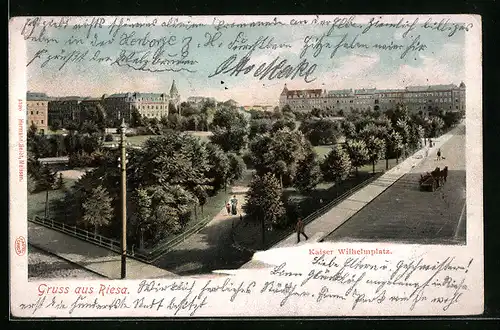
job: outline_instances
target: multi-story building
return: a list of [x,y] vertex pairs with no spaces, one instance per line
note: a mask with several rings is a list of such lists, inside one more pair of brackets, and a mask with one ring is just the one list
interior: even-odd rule
[[29,125],[35,124],[39,132],[43,133],[47,132],[48,128],[48,104],[50,99],[45,93],[41,93],[27,92],[26,98],[27,104],[27,121]]
[[80,121],[80,113],[81,109],[80,105],[81,97],[62,97],[58,98],[54,98],[49,102],[48,107],[48,115],[49,125],[54,125],[57,121],[64,128],[69,122],[73,122],[78,124]]
[[377,90],[376,88],[368,89],[358,89],[353,91],[350,89],[328,91],[319,89],[297,90],[288,90],[286,84],[280,96],[280,107],[288,105],[294,110],[310,111],[314,108],[325,110],[335,110],[343,112],[357,110],[366,110],[385,111],[394,108],[396,104],[407,104],[409,111],[427,113],[434,109],[438,109],[448,111],[464,111],[466,102],[465,95],[466,88],[463,82],[458,86],[453,84],[445,85],[415,86],[409,86],[404,89],[395,89]]
[[423,86],[413,86],[407,87],[404,91],[404,97],[405,103],[411,111],[424,113],[434,109],[438,109],[448,111],[464,111],[466,103],[466,87],[463,82],[458,86],[453,84],[445,85]]
[[57,121],[63,128],[71,122],[77,125],[86,119],[87,112],[83,111],[85,107],[93,107],[103,115],[101,116],[106,116],[103,99],[101,98],[71,96],[67,97],[54,98],[49,101],[48,110],[48,115],[49,125],[54,125]]
[[180,102],[180,96],[174,81],[173,82],[169,93],[147,93],[131,92],[108,95],[103,95],[103,104],[107,115],[111,121],[120,121],[123,117],[127,123],[130,121],[132,110],[136,108],[142,116],[149,118],[160,118],[169,114],[169,105],[172,104],[176,107],[178,107]]

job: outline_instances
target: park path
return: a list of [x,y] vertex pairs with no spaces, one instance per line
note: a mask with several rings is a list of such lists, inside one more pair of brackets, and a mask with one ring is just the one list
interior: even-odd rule
[[[120,279],[121,275],[121,256],[118,254],[107,249],[51,229],[28,221],[28,240],[29,244],[39,249],[50,253],[70,262],[109,279]],[[161,278],[169,278],[179,276],[166,270],[165,270],[127,257],[127,268],[126,279]]]
[[242,206],[247,189],[247,187],[233,187],[231,193],[227,195],[226,201],[236,194],[238,201],[238,215],[228,215],[224,205],[221,205],[221,210],[203,229],[187,238],[155,262],[155,266],[168,269],[177,274],[184,275],[190,275],[210,272],[216,269],[232,267],[241,265],[251,257],[251,252],[239,251],[232,246],[232,235],[233,227],[238,225],[240,221],[240,215],[243,216]]
[[[309,234],[309,240],[307,241],[302,237],[301,242],[297,244],[297,237],[296,233],[291,234],[286,238],[271,247],[271,249],[288,247],[313,242],[319,242],[348,220],[391,186],[420,163],[425,160],[427,147],[423,147],[405,160],[385,173],[381,176],[366,186],[356,192],[335,206],[323,215],[309,223],[305,227],[305,232]],[[434,146],[427,156],[434,157],[435,151],[442,146],[455,135],[458,130],[463,129],[463,123],[449,132],[433,140]],[[250,268],[259,267],[259,262],[251,260],[243,265],[241,268]]]

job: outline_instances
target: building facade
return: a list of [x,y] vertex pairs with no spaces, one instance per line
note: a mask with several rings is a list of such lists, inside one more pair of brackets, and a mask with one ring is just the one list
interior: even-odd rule
[[315,108],[326,110],[331,110],[342,111],[344,114],[354,110],[361,111],[371,110],[378,111],[386,111],[394,108],[396,104],[404,104],[408,106],[409,111],[414,112],[428,113],[434,109],[438,109],[446,111],[465,111],[466,97],[466,88],[463,82],[458,86],[454,84],[444,85],[416,86],[409,86],[404,89],[395,89],[377,90],[376,88],[368,89],[358,89],[353,91],[352,89],[334,90],[329,91],[320,89],[296,90],[288,90],[286,84],[280,95],[280,108],[288,104],[292,110],[309,111]]
[[168,116],[170,103],[172,104],[177,108],[180,102],[180,95],[175,84],[174,80],[169,93],[147,93],[131,92],[108,95],[103,95],[103,104],[107,117],[112,121],[121,121],[123,117],[126,122],[130,122],[132,112],[135,108],[143,117],[150,118],[155,118],[159,119],[164,116]]
[[40,133],[46,133],[48,129],[48,106],[50,99],[45,93],[41,93],[27,92],[26,98],[27,108],[27,121],[29,125],[35,124],[37,128]]

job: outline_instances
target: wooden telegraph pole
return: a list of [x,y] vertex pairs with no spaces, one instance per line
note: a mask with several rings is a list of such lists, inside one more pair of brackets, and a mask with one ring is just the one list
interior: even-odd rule
[[121,216],[122,220],[122,226],[121,249],[121,279],[126,279],[126,259],[127,247],[126,240],[127,236],[126,221],[127,217],[126,216],[126,178],[126,155],[125,136],[125,132],[126,126],[123,118],[122,117],[121,132],[120,144],[121,154],[120,160],[121,178],[121,190],[122,208],[122,212]]

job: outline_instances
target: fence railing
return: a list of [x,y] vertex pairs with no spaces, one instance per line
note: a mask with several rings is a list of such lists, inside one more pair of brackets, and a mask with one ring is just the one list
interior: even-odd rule
[[[353,194],[366,186],[381,176],[385,172],[379,172],[343,193],[334,199],[315,211],[303,219],[305,225],[313,221],[321,216],[325,214],[332,208],[344,200],[349,196]],[[268,248],[273,245],[283,240],[292,234],[291,228],[287,228],[283,233],[279,235],[271,242],[267,246]]]
[[32,218],[32,222],[33,222],[69,235],[83,240],[111,250],[115,252],[120,252],[120,241],[109,238],[86,230],[50,219],[44,218],[36,215]]
[[[50,219],[45,218],[35,215],[30,221],[48,228],[64,233],[68,235],[96,245],[117,253],[121,253],[121,242],[77,227],[69,225]],[[137,248],[138,249],[128,248],[127,251],[127,256],[146,263],[152,263],[159,259],[163,255],[168,252],[178,244],[186,240],[187,238],[203,229],[210,219],[204,218],[192,227],[176,236],[170,240],[151,250],[147,251]]]

